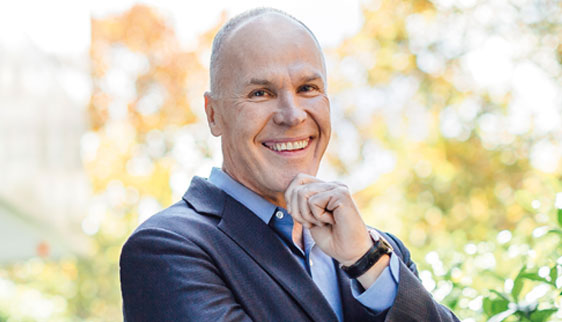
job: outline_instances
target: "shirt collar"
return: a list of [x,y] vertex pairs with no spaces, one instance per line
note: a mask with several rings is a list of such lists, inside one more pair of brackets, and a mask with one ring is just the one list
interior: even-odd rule
[[211,172],[209,179],[210,182],[221,189],[226,193],[250,210],[268,225],[277,208],[276,206],[235,180],[222,170],[214,167]]

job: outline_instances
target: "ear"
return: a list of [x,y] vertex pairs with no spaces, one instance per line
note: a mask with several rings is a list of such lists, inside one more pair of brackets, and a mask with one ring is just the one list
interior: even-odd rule
[[216,103],[212,96],[210,92],[205,92],[204,96],[205,110],[209,127],[211,131],[212,135],[218,137],[222,135],[222,129],[220,125],[220,121],[218,120],[220,117],[217,112]]

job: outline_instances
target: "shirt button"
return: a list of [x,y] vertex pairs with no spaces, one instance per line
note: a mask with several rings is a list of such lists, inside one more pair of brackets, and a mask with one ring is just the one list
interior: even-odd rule
[[311,267],[315,265],[314,264],[312,260],[309,261],[311,262],[309,262]]
[[276,213],[276,217],[279,219],[283,219],[284,215],[282,211],[277,211]]

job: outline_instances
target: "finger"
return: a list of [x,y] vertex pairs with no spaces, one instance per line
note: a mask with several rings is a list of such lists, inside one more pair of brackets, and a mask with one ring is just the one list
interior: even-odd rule
[[319,192],[327,191],[333,189],[334,185],[329,183],[321,182],[314,182],[298,186],[292,189],[291,195],[289,203],[291,204],[291,209],[295,212],[296,216],[302,218],[304,221],[314,225],[324,225],[325,222],[317,218],[312,214],[308,203],[308,199],[312,196]]
[[301,186],[297,186],[293,188],[292,187],[289,198],[287,199],[288,205],[290,205],[291,212],[290,213],[294,220],[298,221],[300,223],[304,226],[308,228],[311,224],[303,217],[301,213],[300,208],[298,205],[298,190]]
[[287,201],[290,206],[291,211],[289,212],[295,221],[300,223],[307,228],[311,228],[315,223],[314,221],[311,221],[311,216],[308,215],[309,211],[308,209],[303,209],[302,212],[299,206],[299,201],[301,198],[302,190],[303,186],[296,186],[291,190],[290,195]]
[[318,182],[323,182],[323,181],[313,176],[303,173],[298,173],[293,179],[290,184],[298,185],[309,184],[307,183]]
[[302,185],[314,182],[322,182],[321,180],[317,179],[318,178],[306,174],[300,173],[299,172],[292,180],[289,184],[285,191],[285,199],[288,204],[290,199],[291,201],[291,196],[295,188]]
[[312,196],[308,199],[308,206],[313,216],[318,220],[326,224],[330,224],[331,225],[335,224],[334,218],[332,213],[326,209],[330,200],[331,200],[331,196],[327,192],[319,193]]
[[321,214],[317,214],[313,213],[309,203],[309,199],[314,197],[316,194],[334,189],[334,184],[330,183],[320,182],[314,182],[302,186],[297,190],[299,196],[298,200],[299,204],[299,209],[303,217],[307,220],[316,225],[321,226],[333,223],[333,222],[329,217],[331,216],[322,216]]
[[330,213],[333,221],[335,222],[337,219],[334,213],[336,209],[342,206],[346,199],[351,197],[350,196],[346,187],[337,186],[332,189],[324,192],[319,192],[309,199],[309,206],[315,216],[323,217],[325,213]]
[[326,210],[333,212],[339,207],[342,206],[343,202],[343,198],[346,197],[341,192],[341,188],[336,188],[338,189],[335,189],[333,197],[331,198],[326,206]]
[[339,231],[346,231],[350,229],[354,230],[358,227],[363,227],[364,225],[358,210],[353,200],[347,187],[343,186],[339,186],[329,191],[321,192],[315,195],[314,198],[309,199],[313,213],[320,215],[324,211],[331,213],[334,224],[340,227]]
[[322,182],[322,181],[312,176],[303,173],[299,173],[292,179],[284,193],[287,209],[289,213],[299,215],[297,212],[299,209],[295,209],[297,204],[296,202],[296,198],[294,194],[295,189],[300,186],[306,184],[313,182]]
[[[318,221],[312,214],[308,204],[308,198],[309,194],[314,192],[309,191],[306,186],[301,186],[295,190],[297,208],[301,216],[304,220],[312,225],[322,225],[323,223]],[[306,227],[309,228],[311,227]]]

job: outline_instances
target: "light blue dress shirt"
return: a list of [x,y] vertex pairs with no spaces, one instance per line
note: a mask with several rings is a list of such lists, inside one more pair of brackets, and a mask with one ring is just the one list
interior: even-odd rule
[[[327,255],[316,245],[308,229],[303,228],[303,238],[304,250],[293,243],[292,236],[293,222],[292,218],[285,209],[274,205],[236,181],[220,169],[214,167],[208,180],[249,209],[263,221],[275,230],[283,243],[290,249],[292,254],[311,277],[323,294],[340,320],[343,321],[343,312],[338,283],[336,269],[333,259]],[[363,305],[376,313],[386,310],[393,304],[397,292],[399,280],[399,260],[393,252],[390,260],[390,264],[368,289],[364,290],[356,280],[352,280],[351,289],[353,296]]]

